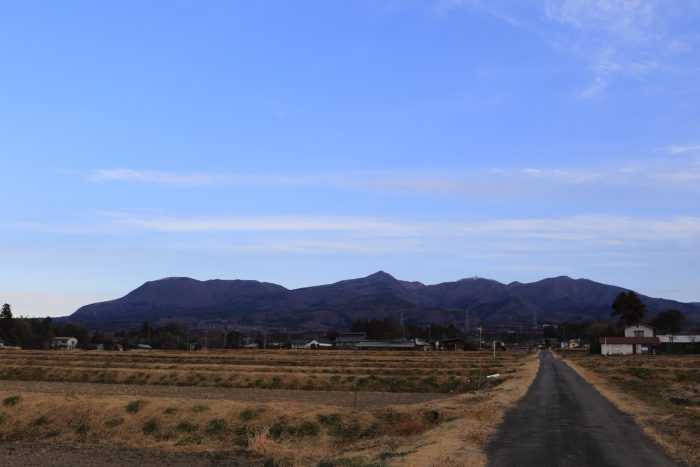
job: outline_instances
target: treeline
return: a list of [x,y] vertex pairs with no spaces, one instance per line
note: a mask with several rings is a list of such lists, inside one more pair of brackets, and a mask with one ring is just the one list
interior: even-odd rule
[[76,337],[80,342],[84,342],[88,341],[88,331],[82,326],[77,324],[56,322],[51,317],[41,318],[13,317],[10,305],[4,304],[0,313],[0,337],[5,345],[13,345],[20,346],[24,348],[34,348],[38,349],[51,347],[54,337],[65,336]]
[[386,340],[404,338],[411,339],[416,338],[427,339],[442,339],[463,337],[462,330],[456,327],[452,324],[445,326],[434,323],[427,325],[406,324],[402,325],[391,317],[386,317],[382,320],[375,318],[370,319],[364,318],[359,319],[352,324],[349,332],[363,332],[367,335],[368,339],[375,340]]

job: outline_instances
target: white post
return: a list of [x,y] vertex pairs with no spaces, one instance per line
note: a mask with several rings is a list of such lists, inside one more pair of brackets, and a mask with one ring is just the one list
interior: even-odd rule
[[496,343],[494,339],[493,341],[493,357],[495,360],[496,356]]

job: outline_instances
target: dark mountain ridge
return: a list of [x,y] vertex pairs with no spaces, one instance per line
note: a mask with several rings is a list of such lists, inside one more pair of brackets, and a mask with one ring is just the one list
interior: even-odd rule
[[[536,320],[540,323],[610,319],[610,307],[617,294],[628,289],[583,279],[574,279],[564,276],[528,283],[513,282],[506,285],[492,279],[472,278],[432,285],[398,280],[389,274],[381,271],[366,277],[340,281],[336,283],[290,290],[280,285],[250,280],[214,280],[202,281],[181,277],[169,278],[148,282],[119,299],[83,306],[65,320],[103,329],[136,326],[145,321],[160,323],[176,320],[195,326],[205,322],[232,326],[255,327],[294,331],[334,329],[346,329],[358,318],[390,317],[397,320],[403,315],[406,322],[417,324],[435,323],[464,325],[468,319],[470,327],[482,324],[494,328],[530,325]],[[700,322],[700,305],[639,295],[647,306],[650,316],[670,308],[681,310],[692,320]]]

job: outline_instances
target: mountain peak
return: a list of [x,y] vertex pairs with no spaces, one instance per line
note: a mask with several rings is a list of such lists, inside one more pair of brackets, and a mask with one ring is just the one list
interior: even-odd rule
[[396,280],[393,276],[381,270],[377,272],[370,275],[366,277],[366,279],[383,280],[391,279],[392,280]]

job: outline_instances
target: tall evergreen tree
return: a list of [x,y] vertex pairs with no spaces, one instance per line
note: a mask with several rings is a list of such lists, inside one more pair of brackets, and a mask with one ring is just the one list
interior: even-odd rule
[[634,325],[639,323],[646,313],[646,307],[637,294],[631,290],[627,292],[622,292],[617,296],[612,305],[612,311],[611,316],[620,316],[619,324],[625,326]]

